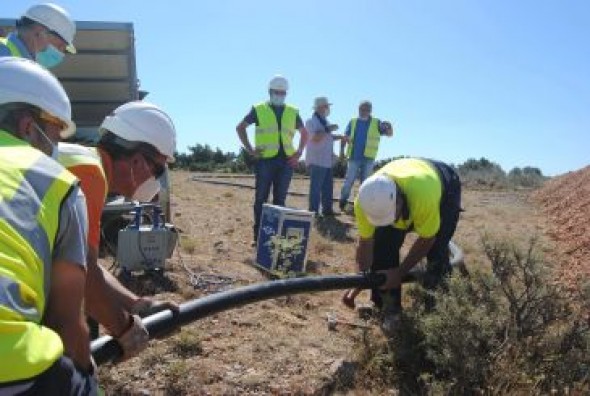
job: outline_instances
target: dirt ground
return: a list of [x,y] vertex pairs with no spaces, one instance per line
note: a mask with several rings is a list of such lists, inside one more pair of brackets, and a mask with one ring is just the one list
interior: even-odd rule
[[[100,382],[109,394],[173,395],[188,394],[324,394],[332,392],[336,382],[342,382],[347,364],[353,364],[362,344],[363,329],[339,325],[334,332],[328,329],[326,317],[329,313],[341,319],[358,322],[358,316],[340,303],[341,292],[324,292],[269,300],[212,316],[189,325],[170,338],[151,341],[150,347],[139,356],[120,365],[100,367]],[[181,302],[231,287],[266,281],[266,277],[252,265],[255,251],[251,246],[253,190],[193,181],[193,174],[177,170],[173,175],[173,223],[182,230],[181,245],[175,253],[163,278],[138,276],[128,286],[140,294],[151,294]],[[545,224],[541,212],[532,204],[527,191],[469,191],[464,192],[463,206],[466,210],[462,215],[455,240],[464,251],[468,268],[485,265],[480,241],[482,234],[503,235],[516,241],[526,242],[531,236],[543,236]],[[321,274],[354,272],[354,244],[356,232],[352,216],[342,215],[315,225],[309,246],[308,267],[311,272]],[[287,205],[306,209],[306,197],[289,197]],[[306,193],[308,180],[298,179],[293,181],[291,190]],[[359,389],[349,383],[349,394],[374,394],[388,391]],[[252,178],[236,178],[235,182],[252,186]],[[381,337],[377,327],[373,326],[368,336]],[[357,298],[361,302],[368,302],[366,291]],[[552,251],[548,242],[544,249]],[[334,192],[339,193],[339,181]]]
[[570,172],[547,182],[542,188],[533,194],[533,199],[540,204],[547,217],[547,223],[548,233],[557,243],[559,251],[559,257],[558,278],[571,288],[577,288],[587,282],[590,272],[590,166],[574,172]]

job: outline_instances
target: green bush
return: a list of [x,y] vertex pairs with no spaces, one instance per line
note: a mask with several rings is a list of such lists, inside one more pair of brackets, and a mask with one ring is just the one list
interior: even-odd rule
[[203,163],[192,163],[188,166],[189,171],[196,172],[212,172],[215,168],[214,164],[209,162],[205,162]]
[[478,160],[474,159],[469,159],[462,164],[457,166],[457,171],[463,183],[463,184],[478,187],[484,187],[503,188],[508,187],[508,180],[505,172],[498,164],[488,160],[485,157]]
[[[389,341],[391,348],[372,346],[360,359],[365,372],[373,377],[368,386],[393,386],[413,394],[423,393],[466,394],[482,393],[489,394],[543,394],[555,392],[563,394],[574,390],[581,393],[590,392],[590,332],[586,321],[580,319],[578,311],[574,307],[589,300],[581,295],[572,297],[550,282],[547,265],[537,253],[536,240],[532,239],[527,247],[519,247],[510,242],[485,237],[482,242],[491,270],[472,273],[469,278],[451,277],[445,291],[439,290],[434,293],[438,305],[433,312],[425,312],[422,304],[427,292],[418,286],[410,290],[414,302],[405,312],[399,333]],[[379,377],[380,373],[390,373],[387,378]]]
[[500,165],[485,158],[480,158],[479,160],[473,159],[469,159],[462,164],[458,165],[456,169],[464,185],[475,187],[504,188],[518,187],[533,188],[541,186],[546,179],[539,168],[527,166],[522,168],[516,167],[511,170],[508,174],[502,169]]
[[[508,174],[497,164],[485,158],[470,159],[455,167],[464,185],[472,187],[491,188],[504,188],[519,187],[534,188],[539,186],[546,180],[539,168],[532,167],[514,168]],[[244,173],[253,173],[257,161],[241,147],[239,153],[225,152],[218,148],[214,149],[208,145],[197,144],[188,147],[189,153],[175,153],[176,162],[170,165],[171,169],[186,169],[197,172]],[[342,178],[346,175],[347,160],[338,158],[333,167],[333,173],[336,178]],[[374,171],[379,169],[394,159],[404,158],[408,156],[399,156],[376,161]],[[293,170],[297,175],[307,175],[307,170],[304,162],[302,159]]]
[[508,173],[508,179],[512,185],[526,187],[540,187],[547,178],[544,176],[539,168],[532,167],[528,167],[520,168],[516,167]]
[[438,295],[438,309],[430,315],[422,315],[416,318],[418,329],[423,335],[424,339],[423,343],[424,353],[435,369],[431,374],[435,378],[445,382],[450,380],[454,389],[462,393],[470,389],[476,388],[485,382],[489,369],[488,364],[482,364],[482,358],[489,356],[498,348],[501,342],[496,335],[501,334],[502,330],[502,324],[498,317],[490,313],[500,310],[501,302],[498,297],[489,291],[497,285],[493,280],[487,277],[478,277],[476,289],[462,279],[454,276],[449,283],[449,292],[447,296]]

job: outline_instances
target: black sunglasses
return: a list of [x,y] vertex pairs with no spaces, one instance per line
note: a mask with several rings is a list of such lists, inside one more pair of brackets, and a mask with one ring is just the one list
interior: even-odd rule
[[146,161],[150,164],[153,174],[156,179],[160,178],[164,173],[165,171],[165,165],[162,164],[155,161],[150,154],[142,152],[142,155]]

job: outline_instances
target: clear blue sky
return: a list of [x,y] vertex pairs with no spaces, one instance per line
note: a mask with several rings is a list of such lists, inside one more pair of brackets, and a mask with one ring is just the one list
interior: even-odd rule
[[[331,119],[343,127],[356,112],[360,99],[372,99],[375,116],[393,121],[396,131],[395,137],[381,143],[379,158],[414,154],[459,163],[471,157],[487,157],[508,170],[516,166],[537,166],[551,176],[590,165],[590,1],[523,0],[369,1],[336,0],[283,2],[267,0],[168,1],[112,0],[93,1],[73,0],[53,0],[68,9],[76,20],[129,21],[135,25],[139,77],[143,88],[151,92],[148,99],[166,109],[174,119],[179,133],[178,150],[186,152],[187,146],[202,142],[236,153],[240,146],[234,128],[254,103],[267,98],[267,81],[276,73],[284,74],[291,82],[288,101],[300,108],[303,119],[310,116],[314,96],[327,95],[334,104]],[[34,0],[1,0],[0,17],[18,17]]]

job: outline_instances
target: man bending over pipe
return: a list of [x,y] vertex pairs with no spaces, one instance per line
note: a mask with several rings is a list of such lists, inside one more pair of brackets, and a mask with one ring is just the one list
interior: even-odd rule
[[[387,282],[381,289],[372,291],[372,300],[383,313],[382,329],[389,335],[396,329],[401,313],[401,280],[422,258],[427,257],[427,271],[423,282],[425,287],[432,290],[441,285],[444,279],[451,271],[448,246],[457,226],[461,209],[461,183],[457,174],[450,166],[438,161],[415,158],[405,158],[392,161],[362,183],[354,207],[359,236],[356,252],[356,260],[359,270],[386,270]],[[400,262],[400,250],[406,235],[409,231],[414,231],[418,236],[405,258]],[[351,303],[348,291],[342,300],[346,303]],[[435,302],[431,300],[427,305],[431,308]]]

